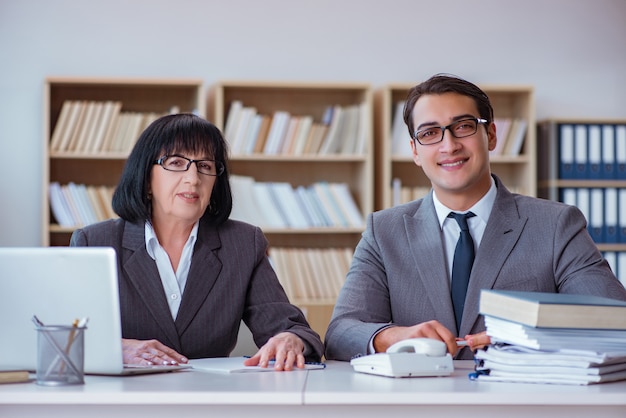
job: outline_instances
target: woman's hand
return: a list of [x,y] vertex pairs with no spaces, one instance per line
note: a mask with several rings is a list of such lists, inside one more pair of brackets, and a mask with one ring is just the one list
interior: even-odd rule
[[188,359],[175,351],[156,340],[146,340],[122,339],[123,360],[125,364],[156,365],[175,365],[188,363]]
[[269,339],[267,343],[252,357],[244,361],[244,365],[249,366],[253,366],[268,367],[270,360],[275,360],[274,365],[274,369],[278,371],[288,371],[293,369],[294,365],[299,368],[305,368],[305,360],[303,352],[305,347],[303,341],[295,334],[288,332],[282,332]]

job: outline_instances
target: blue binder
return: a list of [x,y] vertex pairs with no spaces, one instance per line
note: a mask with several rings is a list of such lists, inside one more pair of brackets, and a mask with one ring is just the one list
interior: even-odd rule
[[559,177],[562,179],[571,179],[575,178],[574,165],[574,129],[573,125],[567,124],[561,124],[559,127]]
[[614,125],[606,124],[602,126],[602,168],[601,179],[612,179],[616,178],[616,164],[615,159],[616,155],[615,142],[615,129]]
[[588,155],[588,132],[587,125],[583,124],[576,124],[574,134],[575,145],[574,146],[574,170],[575,172],[574,177],[577,179],[585,179],[589,178]]
[[602,146],[601,125],[588,125],[588,138],[587,142],[588,156],[588,179],[602,179]]

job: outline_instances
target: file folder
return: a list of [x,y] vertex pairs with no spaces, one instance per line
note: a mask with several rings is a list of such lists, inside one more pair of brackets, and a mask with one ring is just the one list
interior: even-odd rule
[[587,143],[588,151],[588,179],[598,179],[602,178],[602,144],[601,129],[600,125],[590,125],[588,128],[588,139]]
[[614,179],[616,176],[616,168],[615,157],[616,153],[615,144],[615,129],[613,125],[607,124],[602,126],[602,171],[601,175],[603,179]]
[[589,178],[588,159],[587,126],[583,124],[575,125],[575,149],[574,157],[575,167],[575,178],[580,179],[584,179]]
[[574,130],[573,125],[563,124],[559,126],[559,156],[560,160],[559,169],[559,177],[562,179],[571,179],[575,178],[574,167]]

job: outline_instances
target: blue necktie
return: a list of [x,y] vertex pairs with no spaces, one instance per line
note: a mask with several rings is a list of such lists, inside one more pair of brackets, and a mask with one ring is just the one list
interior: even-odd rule
[[474,260],[474,245],[467,222],[468,218],[475,216],[471,211],[464,214],[451,212],[448,217],[456,220],[461,230],[460,234],[455,250],[452,271],[451,292],[457,328],[457,332],[460,332],[460,327],[470,275]]

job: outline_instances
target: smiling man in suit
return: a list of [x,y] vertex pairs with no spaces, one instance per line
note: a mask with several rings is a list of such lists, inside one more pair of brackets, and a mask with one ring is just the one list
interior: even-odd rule
[[[348,360],[356,355],[383,352],[393,343],[407,338],[426,337],[442,340],[456,358],[472,358],[472,351],[489,343],[483,320],[478,313],[480,289],[503,289],[595,295],[626,300],[626,290],[611,271],[586,230],[586,220],[577,208],[560,203],[510,193],[490,170],[489,151],[495,148],[497,140],[492,107],[488,97],[479,87],[458,77],[440,74],[410,89],[404,109],[404,119],[410,134],[413,159],[431,181],[432,191],[422,199],[371,214],[336,304],[326,336],[326,355],[328,359]],[[467,342],[467,348],[460,350],[460,340]]]

